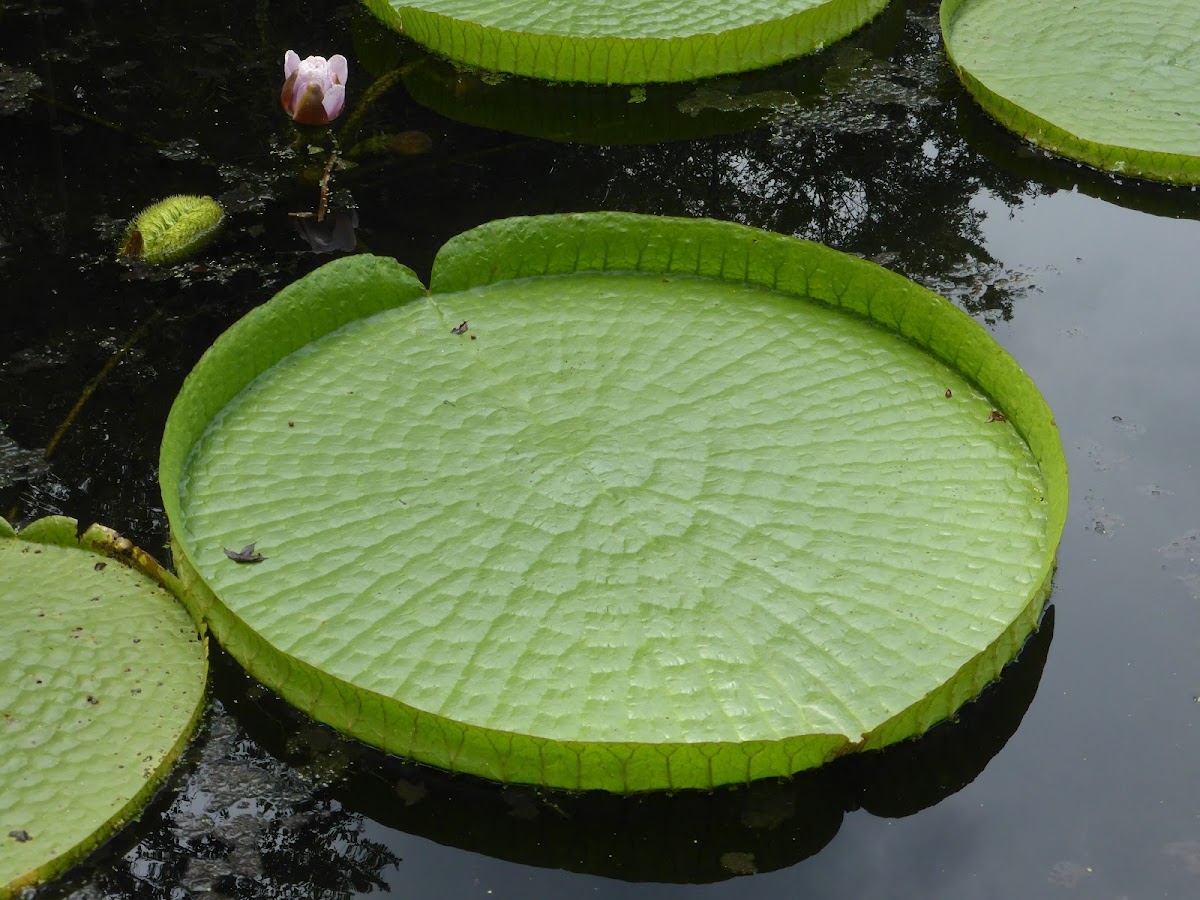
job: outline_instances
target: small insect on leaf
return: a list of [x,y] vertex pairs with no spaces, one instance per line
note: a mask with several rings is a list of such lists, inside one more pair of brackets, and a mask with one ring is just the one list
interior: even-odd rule
[[997,410],[993,410],[987,420],[988,423],[997,422],[1003,422],[1007,421],[1007,416]]
[[468,329],[468,324],[466,320],[464,320],[456,327],[451,329],[452,334],[460,335],[466,333]]
[[28,832],[22,829],[8,831],[8,837],[18,842],[23,843],[32,840],[32,838]]
[[953,394],[951,389],[946,389],[944,396],[947,398],[952,398]]
[[223,548],[227,557],[237,563],[258,563],[266,559],[262,554],[255,552],[255,543],[250,543],[239,551],[232,551],[227,548]]
[[139,230],[133,229],[130,233],[128,238],[121,251],[122,255],[134,257],[142,257],[144,254],[144,240],[143,236]]

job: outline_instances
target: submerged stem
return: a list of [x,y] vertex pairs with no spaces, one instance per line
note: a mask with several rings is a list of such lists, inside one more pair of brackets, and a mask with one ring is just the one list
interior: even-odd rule
[[55,431],[47,445],[42,457],[48,461],[88,401],[110,373],[139,340],[147,333],[150,328],[161,316],[161,311],[156,311],[153,315],[138,327],[114,353],[85,388],[67,415]]

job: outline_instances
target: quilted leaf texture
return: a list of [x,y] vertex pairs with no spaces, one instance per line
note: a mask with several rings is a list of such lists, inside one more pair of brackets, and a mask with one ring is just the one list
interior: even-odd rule
[[1200,184],[1200,4],[1161,0],[1114,3],[1107,0],[1085,0],[1052,6],[1032,0],[942,0],[941,19],[945,45],[960,79],[981,106],[1006,128],[1052,152],[1106,170],[1149,179],[1186,184]]
[[0,518],[0,769],[0,898],[61,873],[129,821],[162,783],[193,733],[204,706],[207,671],[206,646],[190,616],[173,595],[175,581],[151,559],[109,530],[94,525],[77,540],[75,520],[55,516],[32,523],[19,536]]
[[453,61],[486,69],[557,81],[639,84],[649,82],[688,81],[720,74],[762,68],[818,50],[862,26],[887,6],[887,0],[762,0],[701,4],[672,0],[422,0],[418,4],[397,0],[363,0],[382,22]]
[[[456,237],[438,254],[429,294],[395,261],[359,256],[335,262],[292,286],[225,334],[199,363],[173,408],[162,445],[161,480],[182,577],[216,635],[254,675],[316,718],[389,751],[498,780],[624,792],[714,785],[783,775],[919,734],[978,694],[1016,653],[1042,612],[1066,508],[1066,473],[1056,427],[1037,389],[984,330],[942,298],[878,267],[814,244],[727,223],[610,214],[504,219]],[[223,551],[253,542],[267,559],[253,566],[233,564]]]

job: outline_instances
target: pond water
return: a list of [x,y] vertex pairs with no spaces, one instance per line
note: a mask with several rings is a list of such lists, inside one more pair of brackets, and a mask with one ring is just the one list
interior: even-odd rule
[[[1072,472],[1072,503],[1047,619],[1004,678],[958,718],[915,743],[793,780],[712,794],[614,799],[499,787],[389,759],[305,721],[219,656],[211,712],[184,765],[142,818],[43,897],[564,897],[1151,898],[1200,896],[1200,553],[1200,410],[1194,398],[1200,379],[1200,192],[1116,179],[1045,157],[985,121],[964,95],[941,55],[935,2],[898,0],[867,30],[812,60],[706,85],[647,90],[550,88],[462,73],[382,36],[354,4],[113,0],[108,3],[7,0],[0,7],[0,513],[20,523],[58,512],[110,525],[162,556],[167,534],[154,473],[164,417],[184,376],[215,335],[282,286],[323,263],[356,221],[358,249],[395,256],[425,277],[435,250],[450,236],[489,219],[519,214],[600,209],[725,218],[821,241],[877,261],[948,295],[988,327],[1039,384],[1057,416]],[[284,50],[350,57],[349,110],[339,123],[342,155],[357,165],[334,171],[330,208],[343,230],[305,238],[291,213],[315,208],[327,147],[311,154],[278,106]],[[113,251],[126,218],[170,193],[212,193],[230,211],[226,235],[194,262],[156,273],[117,263]],[[368,84],[400,64],[360,110]]]

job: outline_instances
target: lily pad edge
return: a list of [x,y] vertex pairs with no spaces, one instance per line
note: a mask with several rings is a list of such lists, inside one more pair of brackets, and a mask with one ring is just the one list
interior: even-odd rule
[[[981,326],[943,298],[892,272],[819,245],[732,223],[614,213],[594,213],[507,219],[483,225],[449,240],[437,255],[431,280],[433,294],[510,279],[585,271],[640,271],[714,278],[796,293],[870,319],[921,346],[968,377],[993,397],[1034,453],[1047,484],[1047,547],[1038,585],[1011,625],[942,687],[857,739],[842,735],[806,735],[774,741],[672,745],[551,741],[452,721],[340,681],[267,644],[218,599],[194,567],[178,535],[171,534],[174,557],[185,592],[229,652],[259,681],[311,716],[387,752],[491,779],[581,790],[600,789],[622,793],[663,789],[700,788],[793,774],[856,750],[876,749],[919,734],[950,716],[994,679],[1038,624],[1051,584],[1057,547],[1065,521],[1067,486],[1065,458],[1053,417],[1036,387]],[[168,416],[160,460],[160,484],[169,518],[181,521],[179,486],[189,452],[211,419],[250,380],[302,345],[349,322],[428,294],[413,272],[391,259],[357,255],[335,261],[314,272],[303,289],[290,286],[223,334],[197,365]],[[268,324],[299,315],[320,317],[302,340]],[[268,347],[260,337],[273,332],[282,335]]]
[[817,51],[857,30],[879,14],[891,0],[833,0],[784,18],[725,31],[677,38],[577,37],[508,31],[427,11],[397,0],[362,0],[368,9],[385,25],[454,62],[493,71],[553,81],[604,84],[639,84],[688,81],[767,67]]
[[973,0],[942,0],[939,13],[942,41],[947,57],[960,81],[975,101],[991,118],[1018,137],[1060,157],[1118,175],[1183,185],[1200,185],[1200,155],[1186,155],[1106,144],[1081,137],[1031,112],[987,87],[956,59],[952,48],[951,31],[955,17],[961,8]]
[[124,565],[146,576],[165,590],[188,611],[196,627],[204,658],[204,689],[187,723],[172,746],[145,781],[143,787],[85,840],[6,885],[0,883],[0,900],[6,900],[22,891],[61,876],[106,843],[124,827],[139,818],[143,809],[167,782],[178,761],[195,736],[208,707],[209,664],[207,626],[184,600],[184,591],[178,578],[163,567],[150,555],[109,527],[94,523],[80,534],[77,520],[67,516],[53,515],[38,519],[19,529],[0,516],[0,540],[11,540],[83,550],[96,554],[102,562]]

